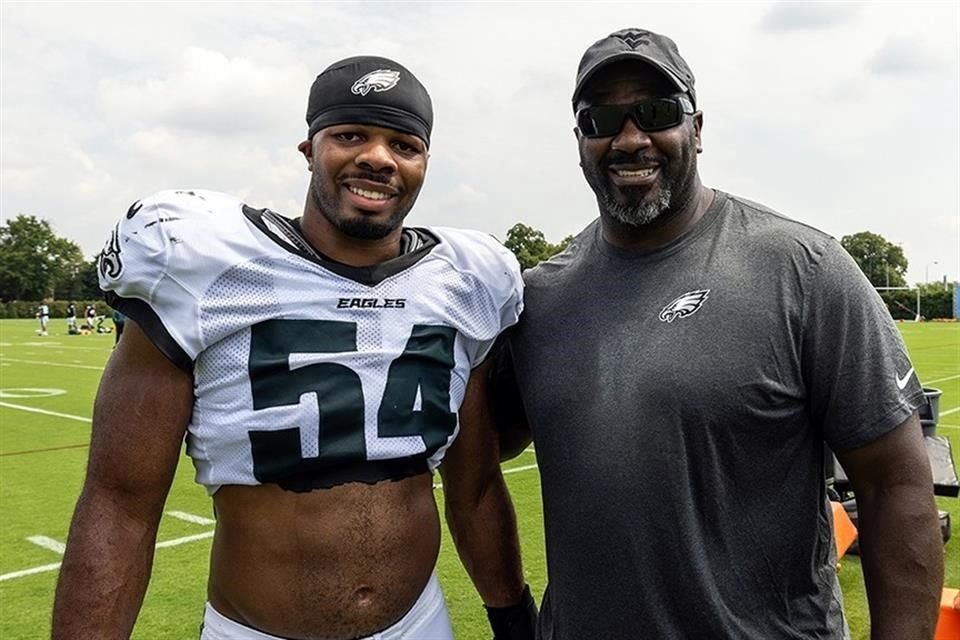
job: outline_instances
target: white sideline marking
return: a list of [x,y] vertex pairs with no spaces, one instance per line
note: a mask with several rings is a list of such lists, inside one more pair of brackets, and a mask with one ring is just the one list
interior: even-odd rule
[[36,413],[86,422],[91,422],[90,418],[55,412],[40,409],[32,407],[24,406],[0,401],[0,406]]
[[535,462],[534,464],[517,467],[505,470],[502,472],[504,475],[532,469],[537,468],[538,465]]
[[166,541],[160,542],[155,545],[156,548],[164,548],[177,546],[191,542],[212,537],[215,533],[212,531],[203,533],[187,536]]
[[[59,569],[62,563],[57,563],[44,565],[28,569],[0,575],[0,582]],[[211,531],[203,533],[174,539],[157,543],[154,548],[161,548],[172,547],[203,539],[212,537],[215,533]]]
[[[62,563],[58,562],[0,575],[0,582],[19,578],[41,573],[58,570]],[[215,533],[212,531],[201,533],[156,543],[155,548],[163,548],[172,547],[212,537]],[[538,467],[534,464],[508,469],[503,471],[504,475],[528,470]],[[439,484],[434,488],[440,488]],[[168,514],[173,515],[169,511]]]
[[0,398],[28,399],[37,398],[44,398],[57,396],[66,394],[67,390],[52,388],[0,388]]
[[0,357],[0,360],[7,362],[12,362],[26,364],[49,365],[49,366],[75,368],[88,369],[102,371],[105,367],[99,366],[69,364],[58,362],[35,361],[3,357]]
[[939,412],[939,415],[942,416],[950,415],[955,413],[960,412],[960,407],[956,407],[949,410]]
[[960,378],[960,374],[956,375],[943,378],[932,380],[927,381],[923,381],[923,384],[934,384],[955,379]]
[[27,576],[30,575],[56,570],[60,568],[62,563],[58,562],[53,564],[44,565],[20,571],[0,575],[0,582]]
[[53,551],[62,556],[65,551],[65,544],[46,536],[37,535],[35,536],[30,536],[25,539],[37,545],[47,549]]
[[189,522],[202,525],[212,525],[216,523],[215,520],[180,511],[166,511],[167,515]]
[[[522,466],[508,469],[501,472],[504,475],[532,469],[537,468],[537,464]],[[438,483],[433,485],[433,489],[442,489],[442,483]]]

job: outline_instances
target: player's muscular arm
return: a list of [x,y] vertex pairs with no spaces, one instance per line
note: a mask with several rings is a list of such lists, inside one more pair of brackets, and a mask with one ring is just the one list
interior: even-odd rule
[[511,612],[508,627],[523,627],[523,632],[501,632],[491,616],[497,638],[523,638],[532,628],[532,620],[526,615],[529,593],[525,591],[515,513],[500,470],[497,437],[490,418],[486,395],[489,362],[473,370],[460,412],[460,433],[447,453],[440,469],[444,486],[446,519],[459,554],[486,607],[516,607],[517,611]]
[[856,494],[860,527],[860,551],[869,603],[872,640],[896,639],[901,640],[930,639],[934,632],[943,577],[943,551],[932,487],[932,479],[916,412],[912,417],[883,437],[861,448],[837,456],[847,472]]
[[191,414],[193,397],[191,376],[175,366],[159,352],[134,322],[128,320],[124,334],[104,371],[95,404],[87,477],[73,517],[56,594],[52,623],[54,639],[99,639],[128,638],[142,602],[151,569],[158,522],[177,464],[183,436]]

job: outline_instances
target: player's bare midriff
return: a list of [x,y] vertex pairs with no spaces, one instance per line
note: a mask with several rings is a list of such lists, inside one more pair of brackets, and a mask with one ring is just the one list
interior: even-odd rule
[[399,620],[416,601],[427,582],[438,555],[440,539],[439,517],[433,494],[431,474],[426,473],[396,481],[384,481],[374,485],[354,483],[303,493],[288,492],[273,484],[254,486],[224,486],[214,495],[217,517],[208,590],[210,602],[221,614],[265,633],[297,640],[348,640],[377,632]]

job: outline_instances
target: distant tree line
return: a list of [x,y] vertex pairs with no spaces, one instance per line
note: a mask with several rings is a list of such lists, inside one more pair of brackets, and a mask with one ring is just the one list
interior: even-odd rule
[[19,215],[0,226],[0,301],[5,302],[20,300],[30,301],[80,299],[99,299],[101,295],[98,284],[95,258],[86,259],[77,244],[54,233],[48,221],[28,215]]
[[[102,296],[98,285],[96,256],[86,260],[77,244],[55,234],[49,222],[30,215],[19,215],[0,226],[0,317],[32,317],[41,301],[50,305],[52,317],[63,317],[67,301],[75,301],[81,310],[85,304],[96,302],[102,307]],[[875,287],[905,287],[908,262],[900,246],[892,244],[879,234],[864,231],[841,238],[841,243]],[[542,231],[519,222],[508,229],[504,245],[513,252],[524,271],[564,250],[574,237],[568,236],[555,245],[547,241]],[[928,283],[920,286],[920,313],[927,318],[951,318],[953,314],[953,292],[936,283]],[[900,319],[913,319],[916,314],[916,290],[910,291],[887,291],[881,293],[894,317]]]

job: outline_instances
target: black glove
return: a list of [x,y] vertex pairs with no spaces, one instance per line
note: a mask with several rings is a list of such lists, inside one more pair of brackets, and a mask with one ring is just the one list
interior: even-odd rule
[[485,607],[490,625],[494,633],[493,640],[535,640],[535,628],[537,617],[537,608],[531,593],[529,585],[525,585],[520,601],[514,605],[506,607]]

